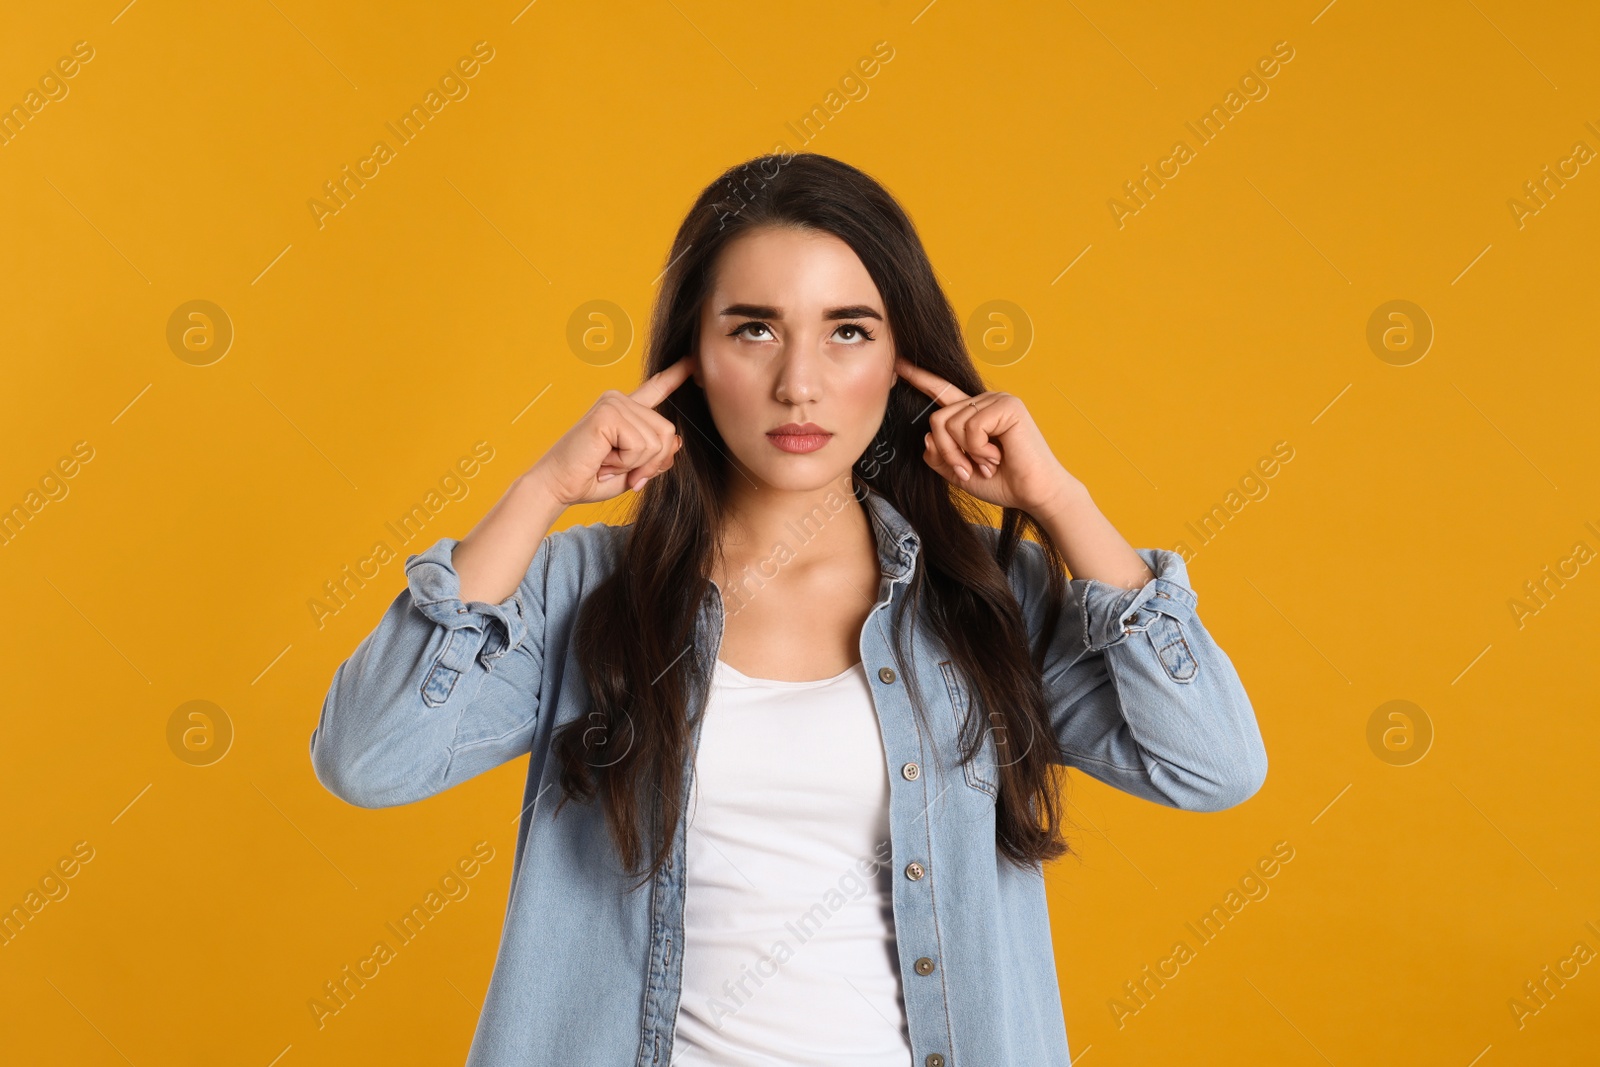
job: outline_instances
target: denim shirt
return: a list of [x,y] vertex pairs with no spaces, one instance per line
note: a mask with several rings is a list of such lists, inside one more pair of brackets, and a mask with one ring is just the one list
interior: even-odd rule
[[[334,676],[309,747],[315,775],[332,794],[367,809],[419,801],[518,757],[530,757],[501,942],[467,1067],[659,1067],[672,1062],[683,947],[685,818],[680,818],[670,858],[652,881],[630,892],[599,804],[568,803],[554,816],[560,785],[550,742],[556,728],[591,709],[571,638],[580,602],[612,569],[632,526],[592,523],[548,534],[518,589],[502,603],[462,602],[449,537],[406,560],[407,585]],[[912,627],[911,661],[901,663],[890,648],[921,541],[885,497],[870,489],[864,501],[880,555],[882,581],[858,643],[881,729],[890,789],[894,930],[914,1067],[1070,1065],[1042,871],[1010,864],[995,846],[996,761],[992,736],[969,765],[959,762],[958,745],[969,685],[925,622]],[[1155,577],[1138,590],[1074,578],[1043,668],[1044,691],[1061,763],[1149,801],[1189,811],[1219,811],[1250,798],[1264,781],[1268,761],[1253,709],[1232,663],[1201,624],[1183,560],[1171,550],[1140,549]],[[1046,561],[1037,543],[1023,540],[1008,575],[1032,636],[1040,631]],[[695,647],[708,671],[721,646],[725,594],[712,582],[696,618]],[[931,722],[923,728],[907,696],[907,681],[915,682]],[[682,798],[686,811],[699,729],[691,734]],[[705,687],[694,685],[693,708],[704,707]],[[748,759],[778,759],[782,753],[750,752]],[[977,525],[989,545],[998,531]]]

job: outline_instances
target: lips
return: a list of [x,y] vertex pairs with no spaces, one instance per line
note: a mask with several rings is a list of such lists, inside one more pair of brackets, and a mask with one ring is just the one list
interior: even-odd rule
[[792,453],[806,453],[815,451],[825,446],[833,435],[814,423],[788,423],[767,432],[767,436],[779,449]]

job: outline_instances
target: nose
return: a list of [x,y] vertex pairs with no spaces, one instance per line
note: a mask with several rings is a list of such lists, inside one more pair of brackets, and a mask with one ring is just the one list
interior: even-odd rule
[[795,344],[786,346],[779,358],[777,376],[774,385],[774,397],[781,403],[798,405],[813,401],[819,397],[821,384],[819,361],[822,357],[802,338]]

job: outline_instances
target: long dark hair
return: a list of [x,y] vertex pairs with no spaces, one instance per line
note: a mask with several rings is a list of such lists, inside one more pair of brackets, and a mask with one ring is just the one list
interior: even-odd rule
[[[652,877],[669,855],[681,810],[684,765],[693,722],[687,705],[692,683],[705,684],[713,664],[700,662],[692,643],[723,519],[724,486],[732,473],[702,390],[691,378],[657,409],[675,424],[683,442],[673,464],[638,494],[632,529],[614,571],[586,597],[577,617],[574,644],[592,700],[591,713],[564,726],[553,741],[561,769],[562,800],[603,798],[613,843],[631,873],[652,839],[652,856],[639,882]],[[971,694],[960,757],[972,760],[986,730],[994,736],[997,770],[996,844],[1018,866],[1042,863],[1072,851],[1062,837],[1056,770],[1061,758],[1044,701],[1041,666],[1050,631],[1029,650],[1025,622],[1006,575],[1024,532],[1030,530],[1050,561],[1044,612],[1052,632],[1065,595],[1064,561],[1043,527],[1023,510],[1005,508],[993,547],[968,522],[991,524],[981,503],[952,485],[920,459],[932,404],[926,394],[897,379],[876,437],[852,472],[858,499],[870,488],[881,494],[907,519],[922,541],[905,614],[915,625],[923,610]],[[832,234],[853,248],[883,296],[896,353],[974,395],[986,390],[963,342],[958,321],[909,218],[885,188],[864,172],[828,156],[802,153],[759,157],[730,169],[702,192],[677,231],[653,310],[644,376],[655,374],[696,348],[701,311],[720,251],[735,237],[759,226],[799,226]],[[893,652],[918,714],[928,723],[899,622]]]

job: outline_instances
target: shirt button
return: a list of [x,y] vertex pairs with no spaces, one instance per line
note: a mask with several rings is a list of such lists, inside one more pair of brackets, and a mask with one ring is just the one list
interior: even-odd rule
[[914,781],[920,776],[920,769],[918,764],[914,762],[907,762],[902,769],[902,774],[905,779]]
[[905,875],[911,880],[919,880],[925,875],[925,869],[920,863],[912,862],[905,868]]
[[882,667],[878,673],[881,681],[887,684],[892,684],[896,679],[896,673],[891,667]]
[[925,1063],[926,1067],[945,1067],[945,1059],[941,1054],[935,1053],[930,1053],[925,1059]]
[[923,957],[916,960],[914,964],[914,969],[917,974],[925,976],[931,974],[935,968],[935,963],[931,958]]

